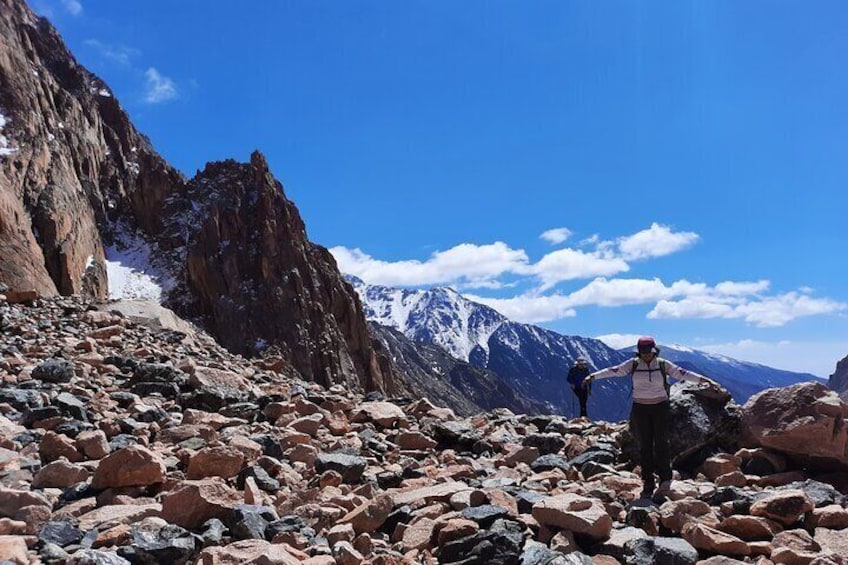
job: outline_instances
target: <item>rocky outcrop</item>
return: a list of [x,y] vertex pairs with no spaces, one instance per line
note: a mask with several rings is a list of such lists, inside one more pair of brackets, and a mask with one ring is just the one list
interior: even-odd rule
[[164,199],[181,185],[181,176],[152,149],[148,140],[137,132],[103,81],[78,64],[48,20],[36,17],[21,0],[0,0],[0,111],[5,117],[4,135],[15,147],[0,159],[0,279],[15,290],[34,290],[46,295],[85,292],[98,297],[106,297],[107,287],[103,240],[108,238],[109,220],[120,218],[153,234],[161,228],[161,210]]
[[409,394],[415,398],[426,397],[438,404],[453,409],[457,415],[469,416],[478,412],[503,407],[518,413],[539,414],[549,412],[550,408],[523,395],[507,381],[491,371],[451,357],[439,346],[412,341],[399,331],[373,322],[368,323],[369,330],[383,345],[392,359],[393,364]]
[[829,378],[828,383],[828,387],[832,390],[836,391],[842,398],[848,400],[848,355],[837,363],[834,373]]
[[778,389],[768,389],[754,396],[745,404],[743,420],[747,438],[754,444],[776,450],[788,455],[800,463],[819,467],[848,469],[848,405],[841,401],[836,393],[819,383],[805,383]]
[[282,185],[273,177],[263,156],[255,151],[247,164],[228,161],[210,163],[189,182],[184,193],[168,202],[164,239],[181,243],[180,251],[184,256],[185,274],[182,285],[175,294],[190,297],[177,308],[194,317],[200,317],[204,324],[230,351],[255,355],[272,344],[302,378],[329,386],[336,383],[373,390],[395,391],[391,370],[385,371],[366,326],[361,306],[354,291],[343,279],[332,257],[326,249],[310,242],[298,210],[286,197]]
[[201,321],[231,351],[253,355],[266,348],[274,349],[287,369],[303,378],[325,384],[342,383],[350,387],[393,392],[399,390],[389,360],[369,335],[358,299],[342,278],[329,251],[308,241],[303,222],[260,154],[255,153],[247,165],[228,161],[210,164],[187,185],[182,176],[159,156],[131,122],[104,82],[78,64],[48,20],[36,17],[21,0],[0,0],[0,110],[5,147],[0,157],[0,280],[10,288],[9,297],[22,297],[21,291],[44,296],[80,293],[103,299],[108,293],[105,247],[126,243],[126,233],[137,234],[171,278],[181,283],[166,296],[168,304],[184,317]]
[[[695,469],[677,468],[673,483],[651,499],[637,498],[642,487],[634,463],[625,457],[626,424],[564,419],[560,416],[518,414],[502,409],[463,418],[424,399],[391,398],[379,402],[339,385],[325,387],[295,379],[268,367],[266,361],[231,355],[202,331],[187,335],[115,313],[96,312],[78,296],[11,305],[0,297],[0,314],[7,326],[0,336],[0,553],[23,563],[249,563],[588,563],[730,563],[734,559],[766,557],[775,563],[841,563],[848,537],[848,499],[833,486],[840,476],[801,468],[783,453],[758,446],[714,453]],[[721,398],[698,395],[673,417],[673,426],[701,431],[710,401],[726,408]],[[211,408],[211,399],[235,396]],[[733,417],[732,412],[717,411],[713,418]],[[707,428],[726,429],[713,420]]]

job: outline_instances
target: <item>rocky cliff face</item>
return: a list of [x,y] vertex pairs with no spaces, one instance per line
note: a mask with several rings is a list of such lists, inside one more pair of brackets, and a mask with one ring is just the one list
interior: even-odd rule
[[847,356],[838,362],[835,371],[830,377],[828,382],[828,386],[831,390],[835,391],[844,399],[848,399],[848,356]]
[[153,234],[160,228],[161,206],[166,197],[181,185],[181,176],[154,151],[146,138],[137,132],[104,82],[78,64],[48,20],[36,16],[19,0],[0,0],[0,113],[4,115],[7,149],[0,158],[0,278],[13,288],[34,289],[44,294],[86,292],[98,297],[106,296],[107,286],[103,244],[108,235],[108,220],[121,217]]
[[43,295],[84,293],[100,299],[109,295],[104,249],[130,231],[143,239],[179,286],[169,295],[179,313],[201,320],[225,346],[240,353],[254,353],[266,346],[278,348],[289,370],[328,386],[334,383],[395,392],[391,364],[370,336],[356,295],[342,279],[329,252],[307,241],[303,222],[258,152],[248,164],[212,163],[187,184],[135,128],[105,83],[78,64],[48,20],[36,17],[21,0],[0,0],[0,136],[0,281],[15,291],[34,290]]
[[246,354],[258,353],[273,343],[303,377],[329,387],[336,382],[355,387],[362,376],[366,388],[395,392],[390,370],[384,373],[365,323],[361,306],[354,291],[342,278],[332,257],[326,249],[309,242],[303,222],[296,208],[285,196],[282,185],[271,175],[264,157],[256,151],[247,165],[230,161],[211,163],[188,183],[184,194],[167,202],[165,240],[180,242],[186,274],[173,296],[189,296],[180,310],[201,316],[207,327],[229,350]]

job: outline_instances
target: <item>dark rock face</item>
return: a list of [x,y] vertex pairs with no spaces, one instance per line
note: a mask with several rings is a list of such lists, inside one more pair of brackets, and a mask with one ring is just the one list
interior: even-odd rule
[[133,125],[104,82],[78,64],[48,20],[35,16],[22,0],[0,0],[0,111],[4,118],[3,135],[12,151],[0,156],[0,282],[8,286],[9,296],[86,294],[101,299],[109,294],[104,248],[121,242],[131,232],[149,244],[164,271],[181,284],[166,296],[180,314],[202,321],[216,338],[233,352],[254,354],[265,345],[279,349],[284,371],[324,384],[396,392],[391,363],[369,335],[360,304],[352,288],[344,282],[329,251],[308,241],[302,219],[258,152],[247,165],[228,161],[210,164],[187,185],[181,174],[160,157]]
[[78,64],[48,20],[36,17],[21,0],[0,0],[0,87],[0,108],[7,120],[3,133],[17,150],[0,159],[0,278],[14,290],[34,290],[47,295],[85,292],[97,297],[105,297],[107,287],[104,261],[104,241],[108,220],[120,216],[152,233],[161,228],[161,205],[168,194],[181,185],[180,175],[153,150],[146,138],[137,132],[103,81]]
[[844,399],[848,399],[848,355],[837,363],[834,373],[829,378],[828,383],[828,387],[839,394]]
[[394,392],[391,370],[385,371],[365,324],[361,306],[352,288],[343,280],[332,257],[327,250],[308,241],[304,224],[296,208],[285,196],[282,185],[271,175],[264,157],[255,151],[249,164],[227,161],[211,163],[187,184],[185,193],[168,204],[166,239],[184,243],[185,285],[190,300],[177,309],[201,318],[211,332],[231,351],[253,355],[271,344],[278,346],[283,356],[302,377],[329,386],[336,383]]

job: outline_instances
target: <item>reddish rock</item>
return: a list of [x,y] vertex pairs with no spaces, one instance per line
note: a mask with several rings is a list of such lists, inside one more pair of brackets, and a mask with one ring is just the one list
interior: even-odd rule
[[737,455],[722,453],[707,458],[702,465],[701,470],[708,479],[715,481],[719,476],[739,470],[743,459]]
[[57,434],[52,431],[48,431],[42,439],[39,445],[39,454],[43,464],[49,463],[63,457],[72,462],[81,462],[86,458],[78,451],[72,439],[62,434]]
[[730,486],[743,487],[747,485],[747,479],[745,474],[738,470],[721,475],[715,479],[715,486],[720,487]]
[[110,453],[110,449],[107,438],[104,432],[100,430],[82,431],[77,437],[75,441],[75,445],[78,451],[82,452],[88,459],[101,459]]
[[673,532],[679,533],[685,524],[689,522],[694,521],[714,527],[718,525],[718,521],[713,512],[712,508],[704,502],[691,498],[687,498],[677,501],[670,501],[663,503],[660,509],[660,520],[662,524]]
[[822,548],[807,531],[800,529],[786,530],[776,535],[772,541],[772,547],[771,558],[773,562],[777,564],[796,565],[809,565],[812,560],[820,555]]
[[111,528],[121,524],[132,524],[152,516],[158,516],[162,510],[162,505],[157,503],[150,504],[124,505],[108,505],[97,508],[78,517],[79,528],[84,531],[103,530]]
[[34,492],[20,490],[8,489],[0,487],[0,516],[16,518],[19,514],[21,509],[30,506],[41,506],[49,509],[53,506],[42,494]]
[[451,481],[430,486],[407,490],[389,492],[392,496],[394,506],[400,506],[419,501],[424,501],[428,503],[436,501],[448,501],[453,494],[469,489],[468,485],[463,482],[455,482]]
[[612,520],[600,501],[573,494],[564,494],[546,498],[535,504],[532,509],[532,515],[541,524],[564,529],[600,540],[609,538],[612,527]]
[[211,518],[217,518],[227,523],[235,504],[239,503],[241,497],[220,478],[213,478],[195,481],[183,481],[162,497],[162,517],[167,521],[191,530],[198,528],[207,520]]
[[402,409],[396,405],[389,402],[363,402],[358,408],[351,418],[352,422],[371,421],[385,428],[390,428],[399,423],[405,422],[406,416]]
[[379,529],[385,521],[393,507],[392,497],[386,494],[382,494],[357,507],[344,516],[341,520],[342,523],[350,523],[357,534],[375,531]]
[[430,518],[422,518],[409,525],[404,532],[401,540],[403,545],[404,551],[419,550],[431,547],[436,521]]
[[848,510],[837,504],[833,504],[818,508],[812,510],[811,526],[815,527],[821,527],[840,530],[848,527]]
[[166,468],[159,455],[142,446],[130,446],[114,452],[100,461],[92,479],[92,487],[96,489],[117,488],[131,486],[146,486],[163,482],[165,478]]
[[4,535],[0,535],[0,559],[19,565],[28,565],[33,562],[29,555],[25,537],[20,536]]
[[773,536],[783,530],[782,526],[777,522],[763,517],[744,515],[731,515],[726,518],[719,524],[718,529],[746,541],[765,540],[771,540]]
[[454,518],[448,520],[438,528],[437,537],[437,542],[440,547],[449,542],[475,534],[479,529],[479,525],[475,522],[470,520],[459,518]]
[[198,556],[196,565],[300,565],[301,560],[295,557],[281,545],[272,544],[264,540],[242,540],[220,547],[212,547],[204,549]]
[[743,422],[748,438],[759,445],[773,449],[789,455],[848,469],[848,424],[844,421],[848,415],[848,405],[841,401],[838,395],[819,383],[808,382],[781,388],[768,389],[752,396],[743,407]]
[[225,446],[209,447],[202,449],[190,458],[186,475],[190,479],[198,479],[215,476],[229,478],[236,476],[244,466],[244,455],[237,449]]
[[34,477],[32,483],[33,488],[47,488],[52,487],[63,488],[68,487],[80,482],[86,481],[90,477],[90,472],[86,469],[78,465],[70,463],[66,460],[58,460],[45,465]]
[[772,492],[751,505],[750,511],[751,515],[769,518],[778,522],[785,526],[789,526],[796,522],[806,512],[813,510],[814,505],[804,491],[797,489],[792,489]]
[[736,537],[716,529],[700,524],[693,522],[689,522],[683,528],[682,533],[682,537],[694,547],[699,550],[728,555],[746,556],[751,554],[750,546],[742,540]]
[[430,437],[420,432],[414,431],[410,431],[408,432],[402,432],[396,437],[395,442],[401,449],[410,450],[426,450],[434,448],[438,443]]
[[0,518],[0,535],[22,535],[26,533],[27,526],[26,522],[13,520],[6,518]]

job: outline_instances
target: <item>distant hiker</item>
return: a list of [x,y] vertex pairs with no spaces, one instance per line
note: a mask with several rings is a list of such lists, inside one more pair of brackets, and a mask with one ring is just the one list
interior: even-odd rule
[[585,358],[578,357],[575,364],[570,369],[567,378],[567,380],[574,394],[579,400],[581,417],[588,417],[587,411],[588,387],[584,381],[590,373],[589,369],[586,367]]
[[597,379],[631,376],[633,401],[630,419],[630,428],[639,445],[641,470],[643,485],[642,497],[650,498],[653,494],[655,486],[654,472],[658,474],[660,482],[660,491],[665,491],[670,488],[672,476],[669,436],[670,418],[669,385],[667,377],[698,383],[706,383],[712,386],[719,387],[716,382],[702,375],[683,369],[668,361],[658,357],[659,351],[653,337],[641,337],[637,344],[637,357],[615,366],[597,371],[587,376],[584,383],[590,384]]

